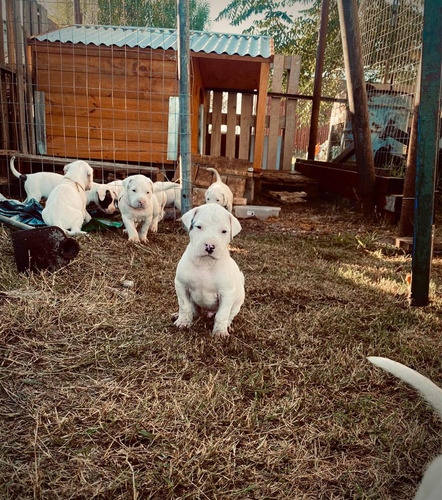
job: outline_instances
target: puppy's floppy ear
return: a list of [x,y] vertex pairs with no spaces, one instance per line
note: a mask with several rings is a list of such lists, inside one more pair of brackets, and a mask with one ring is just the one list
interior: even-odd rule
[[191,230],[193,225],[193,221],[199,207],[195,207],[187,212],[183,215],[182,215],[181,219],[184,225],[189,232]]
[[100,201],[104,201],[105,200],[107,193],[108,195],[108,192],[110,197],[111,195],[110,191],[103,186],[99,186],[97,190],[97,194]]
[[238,234],[241,230],[242,229],[240,224],[237,218],[231,214],[229,213],[230,222],[231,232],[231,239]]
[[131,176],[127,177],[122,181],[122,182],[124,189],[127,189],[132,179],[131,180]]

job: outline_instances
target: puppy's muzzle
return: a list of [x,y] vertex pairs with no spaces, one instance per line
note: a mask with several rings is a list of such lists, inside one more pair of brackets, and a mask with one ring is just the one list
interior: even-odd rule
[[216,248],[214,244],[209,244],[205,243],[205,251],[206,251],[208,255],[210,255],[214,252],[215,248]]

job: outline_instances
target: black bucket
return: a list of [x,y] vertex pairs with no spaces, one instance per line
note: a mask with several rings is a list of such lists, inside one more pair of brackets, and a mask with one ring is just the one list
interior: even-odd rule
[[67,237],[63,230],[55,226],[51,226],[26,230],[18,231],[11,234],[18,272],[24,272],[44,270],[54,271],[66,265],[78,255],[80,247],[77,241],[73,238]]

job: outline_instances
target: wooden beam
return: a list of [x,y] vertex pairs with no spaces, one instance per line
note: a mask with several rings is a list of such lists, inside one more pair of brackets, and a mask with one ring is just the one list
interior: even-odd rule
[[[279,135],[279,122],[281,103],[281,99],[277,97],[272,97],[271,102],[269,131],[268,138],[267,169],[276,170],[277,164],[278,145]],[[284,55],[275,55],[273,66],[272,89],[278,92],[282,91],[283,68],[284,62]]]
[[210,155],[215,156],[219,156],[221,151],[221,129],[222,107],[222,93],[214,92],[213,95],[213,102],[212,123],[211,140]]
[[237,92],[230,92],[228,95],[227,123],[226,146],[226,157],[235,158],[236,137],[237,113],[236,109],[237,105]]
[[[283,170],[291,170],[292,162],[292,154],[296,124],[296,114],[297,100],[287,100],[285,110],[285,118],[284,137],[282,151],[282,160],[279,167]],[[295,93],[298,89],[300,73],[301,57],[296,55],[290,57],[290,67],[288,71],[287,91],[290,93]]]
[[260,80],[256,114],[256,123],[255,136],[254,155],[253,166],[254,170],[260,170],[262,166],[262,160],[264,145],[265,122],[267,98],[268,82],[270,67],[270,63],[262,63],[260,70]]
[[248,160],[250,156],[250,142],[252,121],[253,103],[253,96],[246,94],[242,96],[241,113],[240,135],[239,150],[239,159],[244,159]]

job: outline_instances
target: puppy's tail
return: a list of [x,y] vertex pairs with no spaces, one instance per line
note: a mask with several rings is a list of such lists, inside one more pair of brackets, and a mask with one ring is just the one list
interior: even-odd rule
[[215,174],[216,178],[216,182],[222,182],[221,176],[220,175],[216,169],[212,168],[207,168],[207,171],[213,172]]
[[24,182],[27,178],[27,176],[26,174],[22,174],[16,170],[14,166],[15,156],[12,156],[10,160],[10,167],[12,174]]
[[367,358],[370,362],[394,375],[410,385],[418,391],[423,397],[435,410],[442,419],[442,389],[439,387],[426,377],[412,369],[400,363],[394,361],[387,358],[371,356]]

